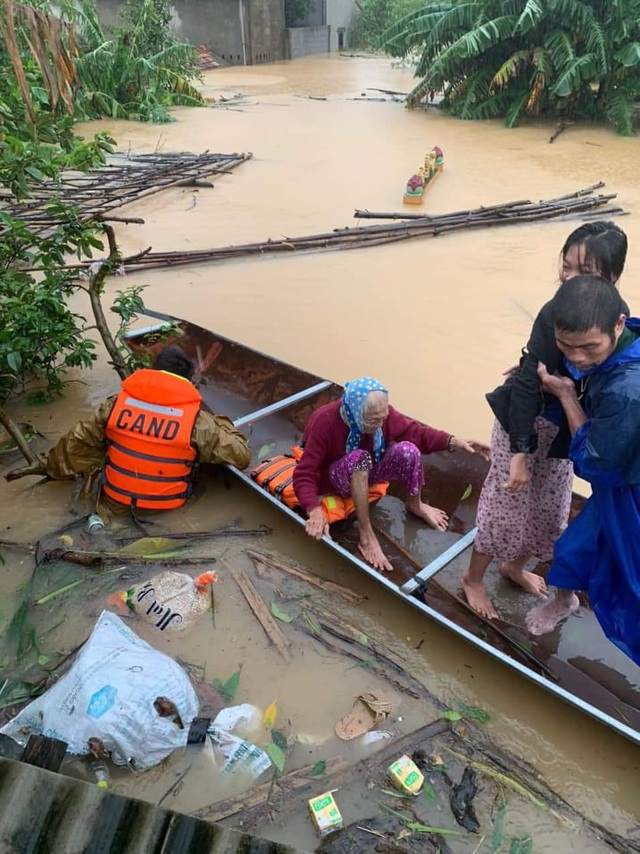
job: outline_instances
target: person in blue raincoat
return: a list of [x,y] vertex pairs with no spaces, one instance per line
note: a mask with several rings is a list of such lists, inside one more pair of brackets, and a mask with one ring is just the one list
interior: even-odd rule
[[553,630],[560,621],[580,606],[574,590],[587,591],[594,612],[608,638],[639,665],[640,659],[640,318],[625,318],[623,302],[615,286],[597,275],[580,275],[562,284],[551,304],[557,345],[564,355],[572,379],[549,374],[542,363],[538,370],[544,390],[555,395],[564,409],[572,436],[570,451],[576,474],[591,483],[592,493],[581,512],[557,541],[547,582],[557,587],[555,598],[529,612],[526,619],[529,631],[536,636]]

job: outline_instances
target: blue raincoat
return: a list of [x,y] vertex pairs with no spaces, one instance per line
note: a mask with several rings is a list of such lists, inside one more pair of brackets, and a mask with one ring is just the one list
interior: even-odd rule
[[[547,581],[556,587],[587,591],[593,609],[607,637],[640,666],[640,337],[631,344],[585,374],[568,365],[569,371],[576,380],[586,380],[585,411],[590,420],[577,430],[571,443],[570,454],[576,474],[591,483],[592,494],[579,515],[568,527],[556,544],[553,563]],[[626,326],[640,336],[640,318],[628,318]]]

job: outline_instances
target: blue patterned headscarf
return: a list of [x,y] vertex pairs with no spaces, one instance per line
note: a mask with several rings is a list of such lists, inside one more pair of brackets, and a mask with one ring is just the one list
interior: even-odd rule
[[[373,377],[364,377],[346,383],[342,399],[342,411],[349,430],[345,451],[349,453],[359,448],[361,437],[364,432],[364,413],[366,398],[370,392],[379,391],[388,394],[388,390]],[[373,458],[378,463],[385,448],[385,444],[382,429],[377,427],[373,435]]]

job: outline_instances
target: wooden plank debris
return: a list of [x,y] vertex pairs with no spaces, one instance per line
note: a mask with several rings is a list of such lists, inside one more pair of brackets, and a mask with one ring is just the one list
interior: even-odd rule
[[259,565],[277,569],[301,579],[311,585],[328,593],[338,596],[346,602],[352,604],[361,604],[365,597],[340,584],[323,578],[303,569],[285,564],[268,554],[255,552],[251,549],[244,552],[255,562],[258,573],[264,572]]
[[42,735],[32,734],[29,739],[20,760],[27,764],[53,771],[58,771],[65,755],[67,747],[67,743],[58,739],[47,737]]
[[244,570],[231,568],[231,574],[241,590],[247,602],[270,639],[287,663],[291,660],[289,649],[290,643],[276,623],[265,603]]

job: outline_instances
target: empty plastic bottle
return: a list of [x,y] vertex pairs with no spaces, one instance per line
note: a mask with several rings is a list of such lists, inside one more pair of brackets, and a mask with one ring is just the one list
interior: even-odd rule
[[89,765],[96,783],[99,788],[105,789],[109,788],[110,777],[107,762],[103,759],[93,756],[91,756]]
[[94,737],[89,739],[87,743],[89,748],[89,766],[98,787],[104,789],[108,789],[110,777],[108,763],[109,754],[100,738]]

